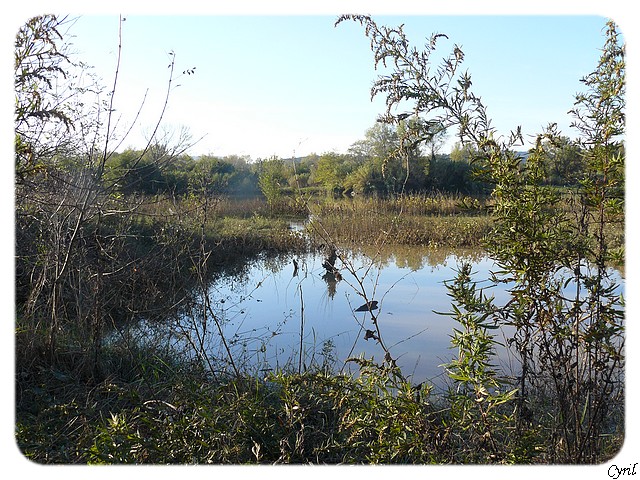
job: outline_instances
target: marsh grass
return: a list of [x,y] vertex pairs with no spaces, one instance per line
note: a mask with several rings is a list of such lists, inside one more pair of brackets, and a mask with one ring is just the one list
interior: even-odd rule
[[[230,256],[257,253],[261,251],[284,251],[309,247],[308,241],[297,235],[292,235],[289,227],[292,220],[309,220],[307,229],[311,243],[322,244],[324,239],[313,235],[320,221],[324,235],[339,243],[353,247],[378,244],[462,248],[478,248],[494,224],[490,213],[491,206],[487,200],[457,195],[424,194],[385,199],[371,197],[335,198],[323,196],[306,198],[284,196],[270,206],[262,197],[248,198],[219,197],[213,201],[212,212],[205,226],[206,236],[211,245],[214,257],[226,258]],[[193,198],[176,200],[166,197],[147,204],[139,218],[139,225],[159,229],[159,223],[176,224],[195,235],[200,226],[193,218],[198,206]]]
[[[207,238],[220,249],[238,247],[238,253],[263,249],[285,250],[302,247],[300,236],[290,235],[289,225],[292,220],[311,220],[308,232],[314,232],[313,224],[321,222],[324,230],[333,240],[354,245],[369,245],[382,241],[387,244],[441,247],[479,247],[484,236],[492,228],[491,205],[486,199],[436,193],[431,195],[421,194],[384,199],[374,197],[336,198],[325,196],[301,197],[283,196],[270,205],[261,197],[243,198],[221,197],[212,200],[211,214],[205,226]],[[194,234],[201,227],[195,219],[197,211],[197,197],[188,197],[177,200],[166,196],[145,203],[138,216],[138,225],[158,229],[162,223],[179,225]]]
[[137,217],[138,228],[145,230],[149,235],[153,232],[174,232],[180,229],[194,246],[198,241],[203,227],[207,249],[212,252],[211,257],[218,265],[225,259],[233,256],[254,255],[266,252],[285,252],[305,248],[306,243],[300,236],[292,235],[289,227],[291,219],[302,218],[294,199],[284,199],[278,207],[277,211],[272,210],[263,198],[239,198],[217,197],[211,199],[211,208],[204,226],[198,217],[199,201],[198,197],[189,197],[177,199],[166,196],[159,196],[152,202],[146,202]]
[[405,216],[400,218],[391,216],[381,216],[364,212],[355,216],[345,215],[325,217],[322,222],[323,228],[338,242],[353,246],[376,244],[383,242],[387,244],[435,247],[469,248],[480,247],[486,234],[490,232],[492,221],[490,217],[470,217],[464,216],[442,217]]
[[438,192],[431,193],[419,193],[385,198],[369,196],[341,197],[337,198],[325,196],[321,197],[313,197],[309,202],[311,212],[319,216],[329,216],[347,211],[368,211],[380,214],[445,216],[459,214],[480,214],[490,209],[492,204],[489,198],[479,197],[473,197],[457,194],[446,194]]
[[337,200],[311,203],[312,223],[310,230],[314,231],[313,222],[321,223],[323,231],[335,241],[352,246],[379,244],[461,248],[480,247],[484,238],[490,231],[493,225],[488,205],[482,200],[459,196],[446,196],[439,194],[434,196],[416,195],[384,200],[376,198],[358,198],[351,200]]
[[[359,375],[336,374],[319,362],[300,373],[282,370],[262,375],[255,374],[231,375],[213,381],[201,364],[170,352],[161,345],[138,347],[133,343],[115,342],[110,345],[103,359],[108,375],[98,379],[84,379],[74,375],[73,358],[69,358],[66,369],[50,369],[43,365],[28,372],[24,371],[17,398],[16,437],[19,449],[31,461],[46,464],[370,464],[517,463],[544,463],[552,444],[544,415],[525,432],[515,436],[508,405],[497,406],[493,415],[504,419],[491,425],[491,438],[500,439],[499,454],[487,447],[484,438],[462,421],[467,418],[447,396],[432,396],[429,385],[416,386],[404,382],[387,368],[378,366],[362,358],[351,359],[359,365]],[[603,459],[613,454],[620,445],[622,435],[611,435],[603,454]]]
[[362,372],[358,377],[334,374],[322,368],[312,368],[302,373],[278,371],[264,377],[252,376],[232,377],[213,382],[197,364],[179,361],[159,349],[138,350],[114,346],[111,352],[117,365],[108,377],[93,383],[84,382],[64,372],[41,369],[24,383],[19,397],[16,435],[19,448],[27,458],[38,463],[59,464],[95,463],[99,464],[146,463],[154,464],[341,463],[443,463],[452,458],[447,436],[446,410],[438,410],[430,401],[426,389],[421,396],[409,385],[397,382],[385,372],[361,359]]

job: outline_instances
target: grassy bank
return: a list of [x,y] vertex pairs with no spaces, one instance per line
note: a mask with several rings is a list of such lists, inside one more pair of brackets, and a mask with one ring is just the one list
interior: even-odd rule
[[319,236],[350,247],[384,244],[391,245],[424,246],[438,248],[479,248],[492,227],[493,221],[483,201],[467,197],[438,195],[432,196],[414,195],[405,197],[385,200],[374,198],[363,198],[309,202],[309,208],[312,213],[310,231]]
[[[471,422],[471,412],[455,406],[460,397],[430,397],[428,387],[413,387],[398,380],[389,372],[363,362],[359,377],[335,375],[317,365],[303,374],[279,372],[263,377],[249,375],[212,381],[198,365],[168,356],[161,349],[140,351],[123,345],[113,345],[104,361],[110,363],[108,377],[96,382],[88,382],[65,371],[44,369],[18,383],[16,435],[19,447],[27,458],[38,463],[84,464],[88,463],[223,464],[324,463],[334,464],[409,463],[417,464],[444,463],[546,463],[556,458],[558,448],[562,448],[552,436],[553,426],[545,424],[545,415],[524,429],[517,427],[512,410],[506,404],[496,411],[502,420],[491,424],[489,431]],[[621,445],[622,435],[618,433],[603,440],[601,460],[609,459]]]
[[[214,255],[219,254],[223,258],[266,251],[282,252],[303,247],[304,240],[290,233],[290,220],[309,220],[307,231],[311,244],[335,243],[347,246],[358,246],[379,244],[455,248],[479,248],[494,223],[485,201],[456,195],[414,195],[392,199],[381,199],[369,197],[345,198],[334,199],[326,196],[303,198],[293,196],[281,198],[272,205],[261,198],[219,198],[210,204],[204,233]],[[164,199],[146,210],[143,222],[151,218],[160,218],[159,222],[178,224],[190,230],[192,236],[197,237],[202,226],[198,219],[200,207],[195,200],[183,200],[177,203]],[[157,223],[154,228],[161,228]]]

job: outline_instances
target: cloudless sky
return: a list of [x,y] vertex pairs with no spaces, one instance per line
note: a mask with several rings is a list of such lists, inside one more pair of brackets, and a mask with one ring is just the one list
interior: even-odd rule
[[[177,87],[171,92],[165,123],[174,131],[186,125],[195,140],[204,137],[190,150],[190,154],[249,155],[255,159],[275,155],[285,157],[330,151],[345,152],[351,144],[362,138],[384,108],[384,97],[370,98],[370,88],[377,75],[368,41],[360,24],[348,21],[334,27],[336,16],[318,15],[290,16],[140,16],[122,14],[122,57],[115,106],[122,127],[132,120],[148,88],[148,95],[138,126],[123,145],[139,147],[159,114],[167,87],[169,52],[175,52]],[[595,69],[604,40],[605,17],[580,15],[566,16],[373,16],[377,23],[392,26],[403,24],[411,44],[422,45],[433,32],[446,33],[450,40],[441,41],[440,57],[448,54],[454,43],[462,46],[475,93],[481,96],[499,134],[506,135],[520,124],[527,135],[534,135],[550,122],[556,122],[567,135],[574,136],[567,111],[572,107],[575,93],[584,89],[579,79]],[[107,86],[113,83],[118,41],[118,16],[84,15],[72,25],[67,34],[78,57],[94,67]],[[195,67],[195,75],[180,75],[184,70]],[[445,151],[456,140],[452,131]]]

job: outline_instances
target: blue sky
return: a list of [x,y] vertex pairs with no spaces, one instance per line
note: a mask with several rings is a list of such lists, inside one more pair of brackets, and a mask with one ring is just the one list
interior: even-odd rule
[[[334,27],[335,15],[271,16],[159,16],[124,15],[123,32],[123,56],[115,105],[123,126],[132,120],[146,90],[150,89],[138,127],[124,143],[137,148],[159,114],[166,88],[170,50],[176,53],[176,73],[196,66],[195,74],[180,77],[171,95],[165,123],[173,130],[186,125],[195,139],[205,136],[190,152],[194,155],[208,153],[219,155],[237,154],[263,158],[273,155],[284,157],[329,151],[343,152],[354,142],[362,138],[384,108],[383,97],[370,101],[370,88],[377,75],[368,42],[360,25],[350,22]],[[446,33],[450,39],[442,43],[442,56],[456,43],[466,54],[465,63],[473,79],[476,94],[481,95],[498,132],[505,135],[520,124],[525,134],[536,135],[548,122],[555,122],[571,137],[569,114],[575,93],[582,89],[579,79],[595,68],[603,41],[604,17],[596,15],[544,16],[428,16],[411,14],[399,16],[373,15],[378,23],[393,26],[403,23],[411,43],[421,45],[432,32]],[[82,15],[68,32],[78,57],[90,64],[109,86],[112,82],[116,59],[118,16]],[[447,150],[455,137],[451,135]]]

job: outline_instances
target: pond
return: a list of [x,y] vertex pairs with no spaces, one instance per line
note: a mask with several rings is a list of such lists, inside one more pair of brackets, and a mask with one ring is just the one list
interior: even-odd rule
[[[366,330],[373,330],[372,313],[376,316],[383,341],[402,370],[415,384],[427,380],[441,386],[445,376],[442,364],[451,360],[455,352],[450,349],[450,336],[455,323],[449,316],[438,313],[452,311],[445,283],[456,276],[458,264],[464,260],[471,262],[480,286],[494,264],[484,253],[477,251],[447,252],[423,248],[395,247],[393,252],[347,252],[335,261],[336,275],[325,269],[326,255],[313,254],[267,258],[253,262],[242,273],[218,278],[209,287],[210,314],[219,322],[214,325],[211,318],[203,327],[202,318],[197,315],[183,317],[181,327],[185,331],[197,332],[192,343],[217,358],[228,356],[219,340],[221,330],[236,364],[267,370],[276,368],[303,369],[311,365],[325,365],[333,361],[338,368],[349,369],[350,364],[344,365],[346,358],[362,355],[381,363],[385,353],[374,339],[366,338]],[[499,356],[502,367],[507,371],[511,369],[508,351],[501,350]],[[366,300],[378,302],[374,311],[360,311]],[[502,292],[491,292],[499,302]]]
[[[370,333],[376,331],[371,316],[376,316],[381,338],[402,371],[415,384],[426,381],[438,388],[445,388],[448,380],[443,364],[452,360],[456,354],[450,343],[453,330],[458,325],[448,314],[452,308],[446,284],[455,278],[459,266],[463,261],[471,263],[474,282],[500,305],[508,300],[507,285],[491,286],[487,280],[496,264],[482,251],[456,251],[427,248],[394,246],[385,249],[338,252],[330,272],[327,266],[328,252],[299,255],[264,256],[246,263],[231,272],[219,273],[208,286],[206,303],[198,299],[173,322],[167,322],[163,331],[157,323],[142,322],[137,325],[139,337],[149,340],[152,336],[167,335],[172,346],[209,362],[213,372],[225,366],[260,374],[280,367],[292,371],[302,371],[311,366],[329,367],[334,371],[357,371],[357,366],[344,360],[358,355],[382,364],[385,352]],[[517,375],[518,361],[505,345],[512,333],[506,326],[492,332],[500,343],[494,363],[504,375]],[[622,294],[624,287],[623,274],[611,269],[612,280],[619,285],[616,290]],[[375,309],[362,308],[368,300],[377,302]]]

